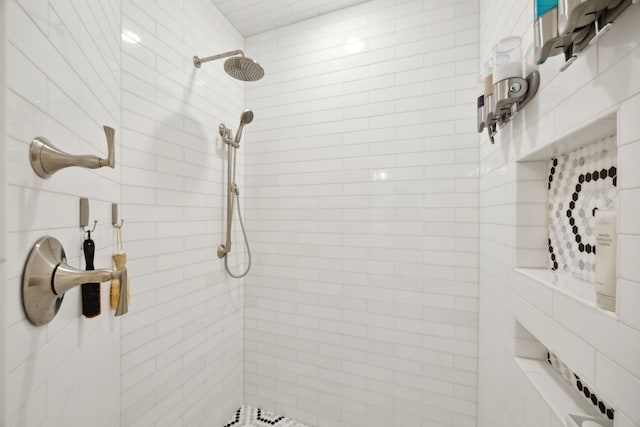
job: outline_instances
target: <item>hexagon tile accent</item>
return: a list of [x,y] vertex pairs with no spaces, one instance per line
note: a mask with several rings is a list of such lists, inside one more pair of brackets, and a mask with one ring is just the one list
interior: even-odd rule
[[547,353],[547,361],[556,371],[561,378],[568,383],[569,387],[577,398],[584,402],[593,416],[614,420],[615,414],[615,409],[605,401],[602,398],[599,394],[574,372],[570,370],[566,364],[562,361],[553,353],[549,351]]
[[549,265],[552,270],[562,272],[589,283],[595,283],[595,221],[594,214],[597,209],[615,209],[617,205],[617,152],[616,137],[612,136],[551,159],[549,163],[548,194],[548,205]]
[[287,417],[277,415],[273,413],[257,408],[245,405],[238,409],[234,415],[223,427],[312,427],[308,425],[300,423]]

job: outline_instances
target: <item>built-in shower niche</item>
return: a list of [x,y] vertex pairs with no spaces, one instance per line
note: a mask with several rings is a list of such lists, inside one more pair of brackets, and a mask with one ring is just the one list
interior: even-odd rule
[[563,420],[570,414],[576,414],[583,417],[593,418],[602,421],[603,426],[615,418],[615,410],[608,400],[604,399],[600,390],[593,387],[593,382],[587,379],[579,372],[575,371],[554,353],[554,350],[546,346],[521,323],[515,319],[513,334],[513,354],[515,363],[523,375],[519,377],[528,383],[526,388],[531,400],[535,400],[532,394],[536,394],[545,401],[558,419]]
[[517,202],[516,221],[516,265],[519,271],[560,291],[595,306],[595,265],[596,259],[595,212],[599,209],[617,209],[617,168],[616,113],[594,121],[521,159],[517,164],[516,179]]

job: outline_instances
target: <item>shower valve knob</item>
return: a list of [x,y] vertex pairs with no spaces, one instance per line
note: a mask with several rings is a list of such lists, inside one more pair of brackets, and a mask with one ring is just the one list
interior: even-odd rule
[[51,321],[56,315],[61,305],[66,292],[83,283],[100,283],[114,279],[120,280],[121,286],[120,297],[115,315],[119,316],[128,312],[128,302],[126,288],[128,284],[128,275],[126,267],[121,269],[80,270],[67,264],[66,254],[62,245],[56,238],[46,236],[39,239],[33,247],[28,257],[23,271],[22,284],[22,296],[25,313],[30,322],[35,325],[43,325]]

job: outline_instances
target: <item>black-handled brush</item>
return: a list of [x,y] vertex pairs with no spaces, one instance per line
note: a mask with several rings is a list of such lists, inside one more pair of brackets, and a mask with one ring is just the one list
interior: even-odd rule
[[[86,283],[81,285],[82,299],[82,305],[83,315],[88,318],[92,318],[98,316],[101,312],[100,289],[100,283]],[[88,236],[83,243],[83,249],[86,262],[86,271],[94,270],[95,243],[91,238],[90,232],[88,232]]]

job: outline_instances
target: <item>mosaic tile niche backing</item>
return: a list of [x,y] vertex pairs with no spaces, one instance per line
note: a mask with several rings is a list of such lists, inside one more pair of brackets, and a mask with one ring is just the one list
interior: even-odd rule
[[617,209],[617,153],[616,138],[613,136],[569,152],[549,161],[548,204],[549,266],[553,270],[564,273],[589,283],[595,283],[595,221],[594,214],[596,209]]
[[569,386],[569,388],[576,397],[585,404],[585,408],[588,408],[589,412],[596,417],[600,416],[604,418],[605,416],[609,419],[613,420],[615,416],[615,411],[613,407],[596,394],[593,388],[590,388],[588,384],[575,373],[569,369],[567,365],[562,361],[553,353],[549,351],[547,353],[547,362],[555,369],[558,374]]

